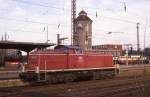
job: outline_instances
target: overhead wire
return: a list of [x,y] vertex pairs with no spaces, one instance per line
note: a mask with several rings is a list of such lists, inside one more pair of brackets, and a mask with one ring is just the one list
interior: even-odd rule
[[[67,10],[71,10],[71,9],[60,7],[56,7],[48,5],[46,5],[42,3],[43,4],[30,2],[23,0],[13,0],[11,1],[16,1],[22,3],[29,4],[30,5],[39,6],[51,8],[59,10],[64,10],[62,11],[66,10],[69,11]],[[105,16],[99,16],[101,17],[109,19],[114,20],[125,22],[130,23],[138,23],[136,22],[127,20],[116,18]],[[90,14],[94,16],[96,15]],[[97,14],[98,16],[98,13]]]
[[[26,22],[33,23],[40,24],[44,25],[42,24],[46,25],[44,24],[49,25],[56,26],[60,25],[60,24],[53,24],[42,22],[40,22],[28,20],[16,19],[12,18],[0,17],[0,19],[12,20],[22,22]],[[109,31],[108,31],[100,29],[95,29],[95,30],[100,31],[111,32]],[[69,25],[62,25],[62,23],[61,26],[64,26],[69,27]]]
[[1,17],[0,18],[2,20],[9,20],[21,22],[26,22],[30,23],[39,24],[46,25],[57,26],[59,24],[52,24],[44,22],[33,21],[29,20],[17,19],[13,18]]
[[[21,3],[28,4],[36,6],[46,7],[55,9],[60,10],[66,11],[64,10],[70,10],[62,7],[58,7],[49,5],[46,5],[42,3],[43,4],[29,2],[24,0],[13,0],[11,1],[16,1]],[[34,21],[28,20],[21,20],[15,19],[5,18],[6,21],[7,20],[13,20],[21,22],[26,22],[39,24],[46,25],[56,26],[59,24],[53,24],[41,22]],[[128,20],[127,20],[116,18],[106,16],[102,16],[102,15],[98,16],[98,13],[97,14],[98,18],[99,17],[105,18],[113,20],[122,21],[123,22],[135,24],[136,22]],[[94,14],[92,14],[90,15],[94,16]],[[3,18],[1,18],[0,16],[0,19],[5,19]],[[65,26],[68,27],[68,26],[69,25]]]
[[34,3],[23,0],[13,0],[11,1],[16,1],[22,3],[36,6],[46,7],[60,10],[66,10],[63,8],[57,7],[43,4],[39,3]]
[[[54,24],[47,23],[34,21],[27,20],[23,20],[17,19],[12,18],[0,17],[0,19],[13,20],[13,21],[26,22],[38,24],[40,24],[44,25],[42,24],[46,25],[44,24],[48,25],[58,27],[58,25],[60,26],[60,24]],[[101,29],[95,28],[93,28],[94,31],[100,31],[107,32],[107,33],[112,31],[108,30]],[[69,27],[69,25],[61,25],[61,27]],[[33,32],[31,31],[25,31],[28,32]],[[24,30],[23,32],[25,32]]]
[[[50,7],[50,8],[59,9],[59,10],[67,10],[68,9],[60,8],[60,7],[53,7],[53,6],[46,5],[42,3],[42,4],[39,4],[39,3],[32,3],[32,2],[24,1],[24,0],[12,0],[12,1],[16,1],[21,3],[30,4],[30,5],[35,5],[35,6]],[[103,18],[111,19],[112,20],[122,21],[122,22],[131,23],[135,24],[137,22],[129,21],[129,20],[119,19],[119,18],[108,17],[108,16],[99,16]],[[40,24],[46,24],[46,23],[40,23]],[[38,23],[38,22],[34,22],[34,23]],[[97,13],[97,15],[99,14]],[[93,15],[93,14],[92,14]],[[30,22],[30,21],[29,21]],[[33,23],[33,22],[32,23]]]

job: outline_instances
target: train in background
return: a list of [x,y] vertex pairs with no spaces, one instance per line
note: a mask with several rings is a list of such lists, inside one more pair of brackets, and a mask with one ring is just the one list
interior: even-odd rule
[[130,65],[139,64],[146,64],[150,63],[148,59],[146,58],[148,57],[137,55],[129,55],[131,56],[126,57],[128,56],[124,56],[114,57],[113,59],[115,64],[125,65],[126,64],[132,64]]
[[111,78],[115,76],[119,73],[119,67],[113,64],[113,56],[109,54],[101,54],[95,53],[89,52],[91,53],[85,52],[80,48],[75,46],[71,46],[59,45],[55,47],[54,50],[40,50],[32,52],[29,54],[28,63],[25,67],[23,67],[22,71],[20,74],[20,78],[27,81],[46,81],[51,83],[64,82],[69,82],[81,80],[90,79],[94,79]]

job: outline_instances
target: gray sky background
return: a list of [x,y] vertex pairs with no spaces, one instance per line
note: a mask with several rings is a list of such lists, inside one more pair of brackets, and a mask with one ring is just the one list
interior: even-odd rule
[[[5,31],[9,35],[8,40],[14,41],[37,42],[45,42],[46,40],[46,31],[44,31],[44,26],[45,28],[48,24],[49,35],[49,39],[51,43],[52,42],[56,43],[56,34],[60,33],[62,37],[69,37],[69,39],[65,41],[65,44],[70,44],[70,39],[71,35],[70,31],[70,22],[71,18],[70,16],[71,0],[0,0],[0,36],[4,35]],[[143,48],[144,43],[144,39],[145,27],[147,27],[147,31],[146,36],[146,46],[150,46],[150,38],[149,40],[150,34],[150,0],[77,0],[77,13],[79,13],[82,9],[86,11],[87,12],[89,17],[93,20],[93,43],[94,45],[99,44],[133,44],[134,47],[136,47],[136,23],[139,22],[140,24],[140,40],[141,48]],[[113,32],[125,32],[123,33],[118,33],[108,34],[106,33],[110,31]],[[126,2],[126,13],[124,10],[124,2]],[[58,28],[59,23],[60,24],[60,28]],[[147,21],[147,26],[146,25],[146,19]],[[96,18],[96,14],[97,12],[97,16]]]

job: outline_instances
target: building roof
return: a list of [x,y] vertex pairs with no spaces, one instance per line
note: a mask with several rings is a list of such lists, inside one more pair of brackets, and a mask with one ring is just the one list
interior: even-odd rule
[[92,22],[92,20],[88,17],[86,12],[83,10],[79,13],[79,15],[76,19],[76,21],[82,21],[80,20],[84,21],[88,21]]
[[92,45],[95,46],[122,46],[122,44],[102,44],[100,45]]
[[39,43],[25,42],[16,42],[4,41],[0,41],[0,49],[19,49],[24,51],[29,52],[34,49],[37,48],[43,48],[55,45],[51,43]]
[[77,15],[87,15],[87,13],[83,10]]
[[118,44],[106,44],[102,45],[95,45],[91,47],[94,49],[107,50],[122,50],[122,45]]

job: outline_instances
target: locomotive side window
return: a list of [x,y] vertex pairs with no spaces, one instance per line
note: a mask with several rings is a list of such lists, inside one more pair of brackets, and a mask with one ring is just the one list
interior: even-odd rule
[[68,53],[68,49],[66,48],[64,48],[64,53]]
[[76,49],[75,52],[77,54],[82,54],[83,53],[82,49]]
[[64,47],[60,47],[62,48],[55,48],[55,51],[60,51],[66,53],[68,53],[68,48]]

